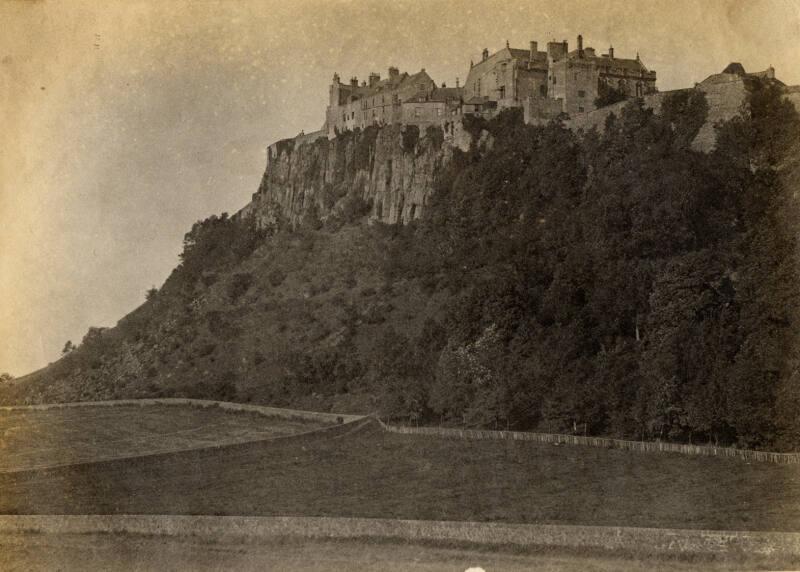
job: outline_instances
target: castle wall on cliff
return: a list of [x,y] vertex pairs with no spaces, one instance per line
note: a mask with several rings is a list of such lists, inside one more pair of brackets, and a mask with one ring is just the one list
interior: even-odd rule
[[[450,159],[455,149],[469,150],[474,138],[464,129],[461,121],[452,121],[429,131],[398,124],[342,132],[331,140],[325,129],[274,143],[267,149],[267,167],[258,190],[250,203],[239,212],[240,216],[253,216],[262,227],[282,219],[296,226],[309,211],[315,210],[322,219],[339,209],[351,198],[358,197],[371,204],[370,218],[386,223],[407,223],[421,216],[440,172]],[[771,69],[759,74],[747,74],[732,64],[721,73],[712,75],[692,88],[677,91],[698,90],[704,92],[708,105],[708,117],[692,144],[696,150],[708,152],[715,146],[715,126],[744,112],[750,84],[755,80],[777,81]],[[620,115],[627,100],[589,112],[571,114],[563,123],[575,131],[603,130],[610,114]],[[531,98],[524,105],[525,123],[544,124],[552,120],[556,107],[541,106],[542,98]],[[641,99],[645,106],[659,114],[664,100],[675,91],[646,94]],[[800,87],[785,87],[786,98],[800,105]],[[490,139],[488,132],[479,140]]]
[[[641,99],[645,107],[650,108],[656,113],[660,113],[661,106],[666,97],[675,92],[697,90],[704,93],[708,104],[708,115],[706,121],[693,142],[694,150],[707,152],[713,149],[716,137],[715,125],[722,121],[729,120],[742,112],[746,103],[749,82],[756,78],[766,78],[774,81],[774,70],[770,69],[756,74],[746,74],[743,69],[737,73],[729,67],[721,73],[712,75],[691,88],[655,93],[644,95]],[[602,131],[609,116],[613,114],[619,116],[623,108],[629,101],[623,101],[584,113],[572,113],[564,124],[571,129],[587,131],[593,128]],[[550,110],[542,110],[539,101],[531,99],[523,105],[525,122],[531,124],[546,124],[552,117]],[[787,97],[791,96],[792,88],[787,88]]]

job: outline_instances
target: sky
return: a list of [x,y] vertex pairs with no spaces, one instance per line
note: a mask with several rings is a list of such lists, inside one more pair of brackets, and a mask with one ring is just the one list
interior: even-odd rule
[[385,74],[391,64],[411,73],[424,68],[438,83],[465,79],[471,59],[479,59],[482,48],[527,47],[530,41],[569,40],[574,47],[576,34],[583,34],[585,44],[603,52],[613,43],[617,57],[636,57],[657,72],[660,90],[689,86],[737,60],[753,72],[773,65],[780,80],[800,85],[800,0],[601,1],[587,2],[444,0],[385,1],[301,0],[231,1],[0,0],[0,371],[22,376],[57,359],[67,339],[77,344],[90,326],[110,326],[143,302],[147,288],[160,286],[177,263],[183,236],[196,220],[242,208],[257,188],[265,166],[265,147],[278,139],[321,128],[331,75],[365,78],[371,70]]

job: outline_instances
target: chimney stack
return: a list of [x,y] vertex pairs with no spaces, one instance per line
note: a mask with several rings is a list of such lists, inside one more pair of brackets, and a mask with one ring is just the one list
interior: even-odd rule
[[488,48],[484,48],[483,52],[482,53],[482,61],[488,60],[489,54]]
[[577,37],[578,51],[578,56],[579,58],[583,58],[584,54],[583,47],[583,39],[582,35],[579,34]]
[[614,57],[614,50],[613,46],[610,46],[609,49],[608,53],[610,58],[613,59]]
[[529,62],[532,64],[535,58],[538,51],[538,45],[536,41],[531,41],[530,44],[530,51]]
[[380,80],[380,74],[378,73],[373,72],[369,74],[369,87],[374,87]]
[[461,86],[459,85],[460,81],[458,77],[457,76],[456,81],[456,88],[458,88]]
[[351,77],[350,83],[352,87],[357,87],[358,85],[358,81],[357,77],[353,76],[354,77]]

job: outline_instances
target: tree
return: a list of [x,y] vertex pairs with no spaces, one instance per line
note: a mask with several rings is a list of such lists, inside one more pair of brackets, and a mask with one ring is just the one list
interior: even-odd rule
[[594,102],[595,107],[599,108],[611,105],[625,100],[626,96],[623,92],[609,85],[601,84],[598,90],[599,95]]
[[64,348],[62,350],[62,355],[66,355],[70,353],[76,349],[76,346],[70,341],[72,340],[68,340],[65,344]]
[[146,301],[150,301],[154,299],[158,293],[158,289],[154,286],[151,287],[151,288],[146,291]]
[[14,378],[11,374],[7,373],[3,372],[5,373],[0,374],[0,383],[6,383],[12,381]]

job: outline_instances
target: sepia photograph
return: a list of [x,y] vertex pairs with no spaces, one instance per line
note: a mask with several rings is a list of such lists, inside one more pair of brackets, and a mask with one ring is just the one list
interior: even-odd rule
[[800,570],[800,0],[146,0],[0,0],[0,571],[124,571],[621,572]]

